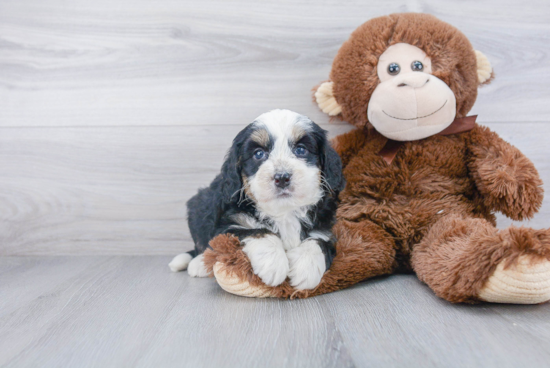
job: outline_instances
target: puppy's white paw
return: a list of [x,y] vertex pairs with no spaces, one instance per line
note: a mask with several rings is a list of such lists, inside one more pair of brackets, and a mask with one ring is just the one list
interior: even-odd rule
[[173,259],[169,264],[169,268],[170,268],[172,272],[176,272],[184,270],[188,267],[189,264],[192,259],[191,255],[187,253],[176,255]]
[[297,289],[302,290],[309,289],[313,289],[319,284],[326,269],[325,257],[316,240],[311,239],[306,240],[297,247],[288,251],[287,254],[290,266],[289,276],[291,285]]
[[207,277],[208,273],[205,266],[203,258],[203,254],[201,254],[191,260],[188,266],[188,274],[192,277]]
[[276,286],[281,284],[286,279],[289,269],[289,263],[283,247],[282,241],[275,235],[267,235],[260,238],[255,238],[251,237],[243,239],[244,246],[243,250],[250,260],[254,273],[259,276],[264,283],[269,286]]

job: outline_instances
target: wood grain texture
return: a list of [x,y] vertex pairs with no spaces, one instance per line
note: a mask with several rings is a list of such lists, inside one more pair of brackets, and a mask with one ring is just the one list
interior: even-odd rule
[[308,115],[324,124],[327,120],[311,102],[310,89],[328,78],[331,63],[340,45],[356,27],[372,17],[407,11],[431,13],[461,29],[470,39],[474,47],[484,52],[492,62],[498,78],[482,90],[473,112],[479,114],[481,122],[518,121],[547,121],[550,115],[550,62],[548,45],[550,2],[543,0],[530,1],[528,5],[515,1],[478,1],[392,0],[373,2],[302,1],[200,1],[147,0],[119,1],[8,0],[0,2],[0,126],[132,126],[241,124],[249,118],[274,108],[289,108]]
[[[186,202],[201,187],[207,186],[219,172],[225,155],[234,137],[243,126],[216,126],[196,127],[185,127],[8,128],[4,128],[0,137],[0,222],[0,255],[13,254],[136,254],[172,254],[192,247],[186,221]],[[347,131],[350,127],[342,125],[324,127],[331,131],[331,136]]]
[[[0,255],[111,254],[172,254],[193,248],[186,222],[186,201],[201,187],[208,185],[219,171],[226,151],[241,126],[217,126],[195,127],[184,127],[4,128],[0,137],[0,228]],[[546,193],[550,192],[550,168],[547,158],[550,149],[546,141],[550,131],[550,123],[499,123],[489,125],[533,160],[545,183]],[[525,225],[541,228],[550,226],[550,200],[547,196],[539,214]],[[348,125],[325,126],[333,135],[348,130]],[[499,227],[507,226],[513,222],[500,215]]]
[[167,367],[174,366],[207,367],[395,367],[411,366],[432,367],[547,367],[549,359],[550,304],[536,306],[454,305],[436,298],[431,291],[413,276],[400,275],[368,281],[346,290],[310,299],[293,301],[252,299],[237,297],[222,291],[212,279],[192,279],[185,273],[170,273],[166,266],[169,256],[122,257],[93,256],[85,257],[0,257],[0,296],[0,366],[7,367]]
[[550,305],[528,306],[519,306],[483,304],[478,305],[452,304],[436,297],[429,288],[412,275],[395,275],[390,277],[375,279],[348,290],[326,295],[333,317],[353,360],[361,366],[390,367],[416,366],[423,367],[518,367],[522,366],[547,367],[550,355],[548,348]]

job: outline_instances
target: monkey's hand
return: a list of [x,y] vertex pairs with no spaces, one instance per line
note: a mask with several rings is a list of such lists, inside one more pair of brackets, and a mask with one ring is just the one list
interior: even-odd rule
[[478,126],[472,132],[472,141],[470,146],[472,157],[469,169],[478,189],[484,197],[484,204],[489,208],[500,212],[514,220],[522,220],[530,218],[538,211],[542,203],[543,195],[542,181],[532,162],[515,147],[501,139],[498,135],[487,128]]

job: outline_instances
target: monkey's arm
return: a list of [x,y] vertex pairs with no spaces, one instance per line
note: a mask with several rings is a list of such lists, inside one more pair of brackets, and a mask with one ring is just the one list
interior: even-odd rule
[[489,208],[500,212],[514,220],[521,220],[531,218],[539,209],[542,203],[543,195],[542,182],[532,162],[515,147],[506,142],[486,127],[476,126],[470,133],[470,156],[469,167],[470,173],[478,189],[484,197],[484,204]]
[[332,139],[331,143],[333,147],[340,157],[342,162],[342,168],[345,168],[353,156],[355,156],[361,148],[366,142],[367,138],[364,132],[360,129],[355,129],[347,133],[342,134]]

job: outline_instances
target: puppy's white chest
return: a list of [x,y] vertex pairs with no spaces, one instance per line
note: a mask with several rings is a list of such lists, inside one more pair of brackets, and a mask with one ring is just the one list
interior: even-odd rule
[[276,231],[278,232],[284,246],[285,250],[289,250],[294,248],[300,245],[301,241],[301,229],[302,227],[299,218],[292,214],[292,215],[285,216],[274,221],[274,226]]

